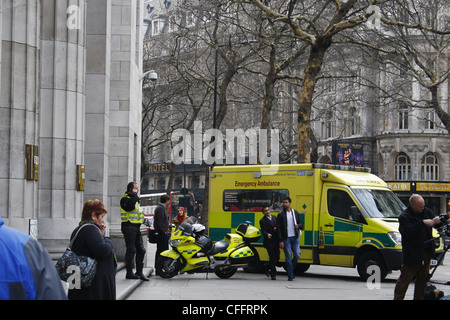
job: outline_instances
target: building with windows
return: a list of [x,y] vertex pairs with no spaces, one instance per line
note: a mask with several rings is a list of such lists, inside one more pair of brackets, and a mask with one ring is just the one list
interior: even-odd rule
[[[437,214],[450,211],[450,135],[444,128],[433,109],[419,106],[414,107],[409,103],[391,99],[382,99],[382,88],[389,88],[389,83],[395,82],[395,72],[380,69],[376,71],[360,66],[357,79],[352,79],[353,85],[337,79],[333,85],[326,84],[319,85],[318,92],[323,92],[316,100],[312,126],[318,143],[318,161],[324,163],[336,163],[332,148],[337,144],[363,144],[363,166],[370,167],[372,171],[386,181],[406,204],[413,193],[421,194],[430,208]],[[403,81],[402,87],[405,93],[401,93],[405,101],[412,97],[421,95],[425,99],[430,97],[413,81]],[[447,79],[439,88],[440,103],[442,108],[449,112],[448,96],[449,82]],[[370,85],[360,85],[368,82],[370,78]]]

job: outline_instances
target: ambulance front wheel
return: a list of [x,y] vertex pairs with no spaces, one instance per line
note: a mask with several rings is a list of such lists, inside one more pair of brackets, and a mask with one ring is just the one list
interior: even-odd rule
[[382,255],[378,252],[371,250],[362,254],[359,258],[357,264],[357,270],[361,279],[365,282],[371,276],[379,277],[380,281],[383,281],[386,277],[388,273],[388,270],[386,266]]

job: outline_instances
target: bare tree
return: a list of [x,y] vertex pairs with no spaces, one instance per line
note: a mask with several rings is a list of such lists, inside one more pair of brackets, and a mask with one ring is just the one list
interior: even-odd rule
[[310,162],[311,141],[310,134],[310,124],[312,104],[316,83],[325,60],[325,55],[333,43],[333,38],[342,31],[356,27],[365,22],[374,13],[363,10],[377,1],[365,1],[361,4],[356,0],[350,0],[343,2],[337,1],[323,1],[307,2],[295,0],[283,1],[271,1],[249,0],[245,2],[255,5],[270,18],[277,22],[287,24],[295,36],[309,46],[309,56],[303,72],[302,90],[299,98],[298,117],[297,162]]
[[[151,63],[159,65],[159,70],[164,70],[156,87],[149,96],[148,105],[144,106],[144,117],[149,125],[143,127],[148,133],[149,140],[145,144],[144,150],[149,150],[160,144],[171,142],[171,133],[178,128],[190,130],[195,120],[203,120],[204,130],[214,123],[216,128],[220,128],[227,116],[230,102],[235,103],[249,103],[241,101],[239,95],[230,94],[230,87],[239,86],[240,82],[235,80],[239,72],[244,71],[252,62],[252,58],[258,54],[253,45],[259,46],[248,36],[248,29],[254,27],[241,20],[239,8],[228,1],[223,0],[209,1],[179,1],[177,9],[167,15],[167,23],[171,23],[171,32],[163,34],[150,38],[148,45],[150,55],[147,60]],[[207,194],[205,194],[203,218],[203,222],[207,224]],[[217,97],[217,112],[214,117],[212,110]],[[209,172],[206,173],[206,184],[208,184]]]

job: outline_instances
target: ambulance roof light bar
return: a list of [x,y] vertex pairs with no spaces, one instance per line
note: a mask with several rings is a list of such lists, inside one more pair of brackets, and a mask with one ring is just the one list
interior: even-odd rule
[[341,165],[325,164],[315,163],[314,165],[313,163],[313,168],[324,169],[340,170],[347,171],[366,172],[370,173],[372,168],[366,167],[347,166]]

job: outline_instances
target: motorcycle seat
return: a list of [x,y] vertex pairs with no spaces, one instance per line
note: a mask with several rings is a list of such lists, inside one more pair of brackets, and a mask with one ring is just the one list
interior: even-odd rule
[[208,253],[208,255],[214,255],[221,252],[226,250],[228,248],[229,244],[227,241],[223,240],[216,242]]

